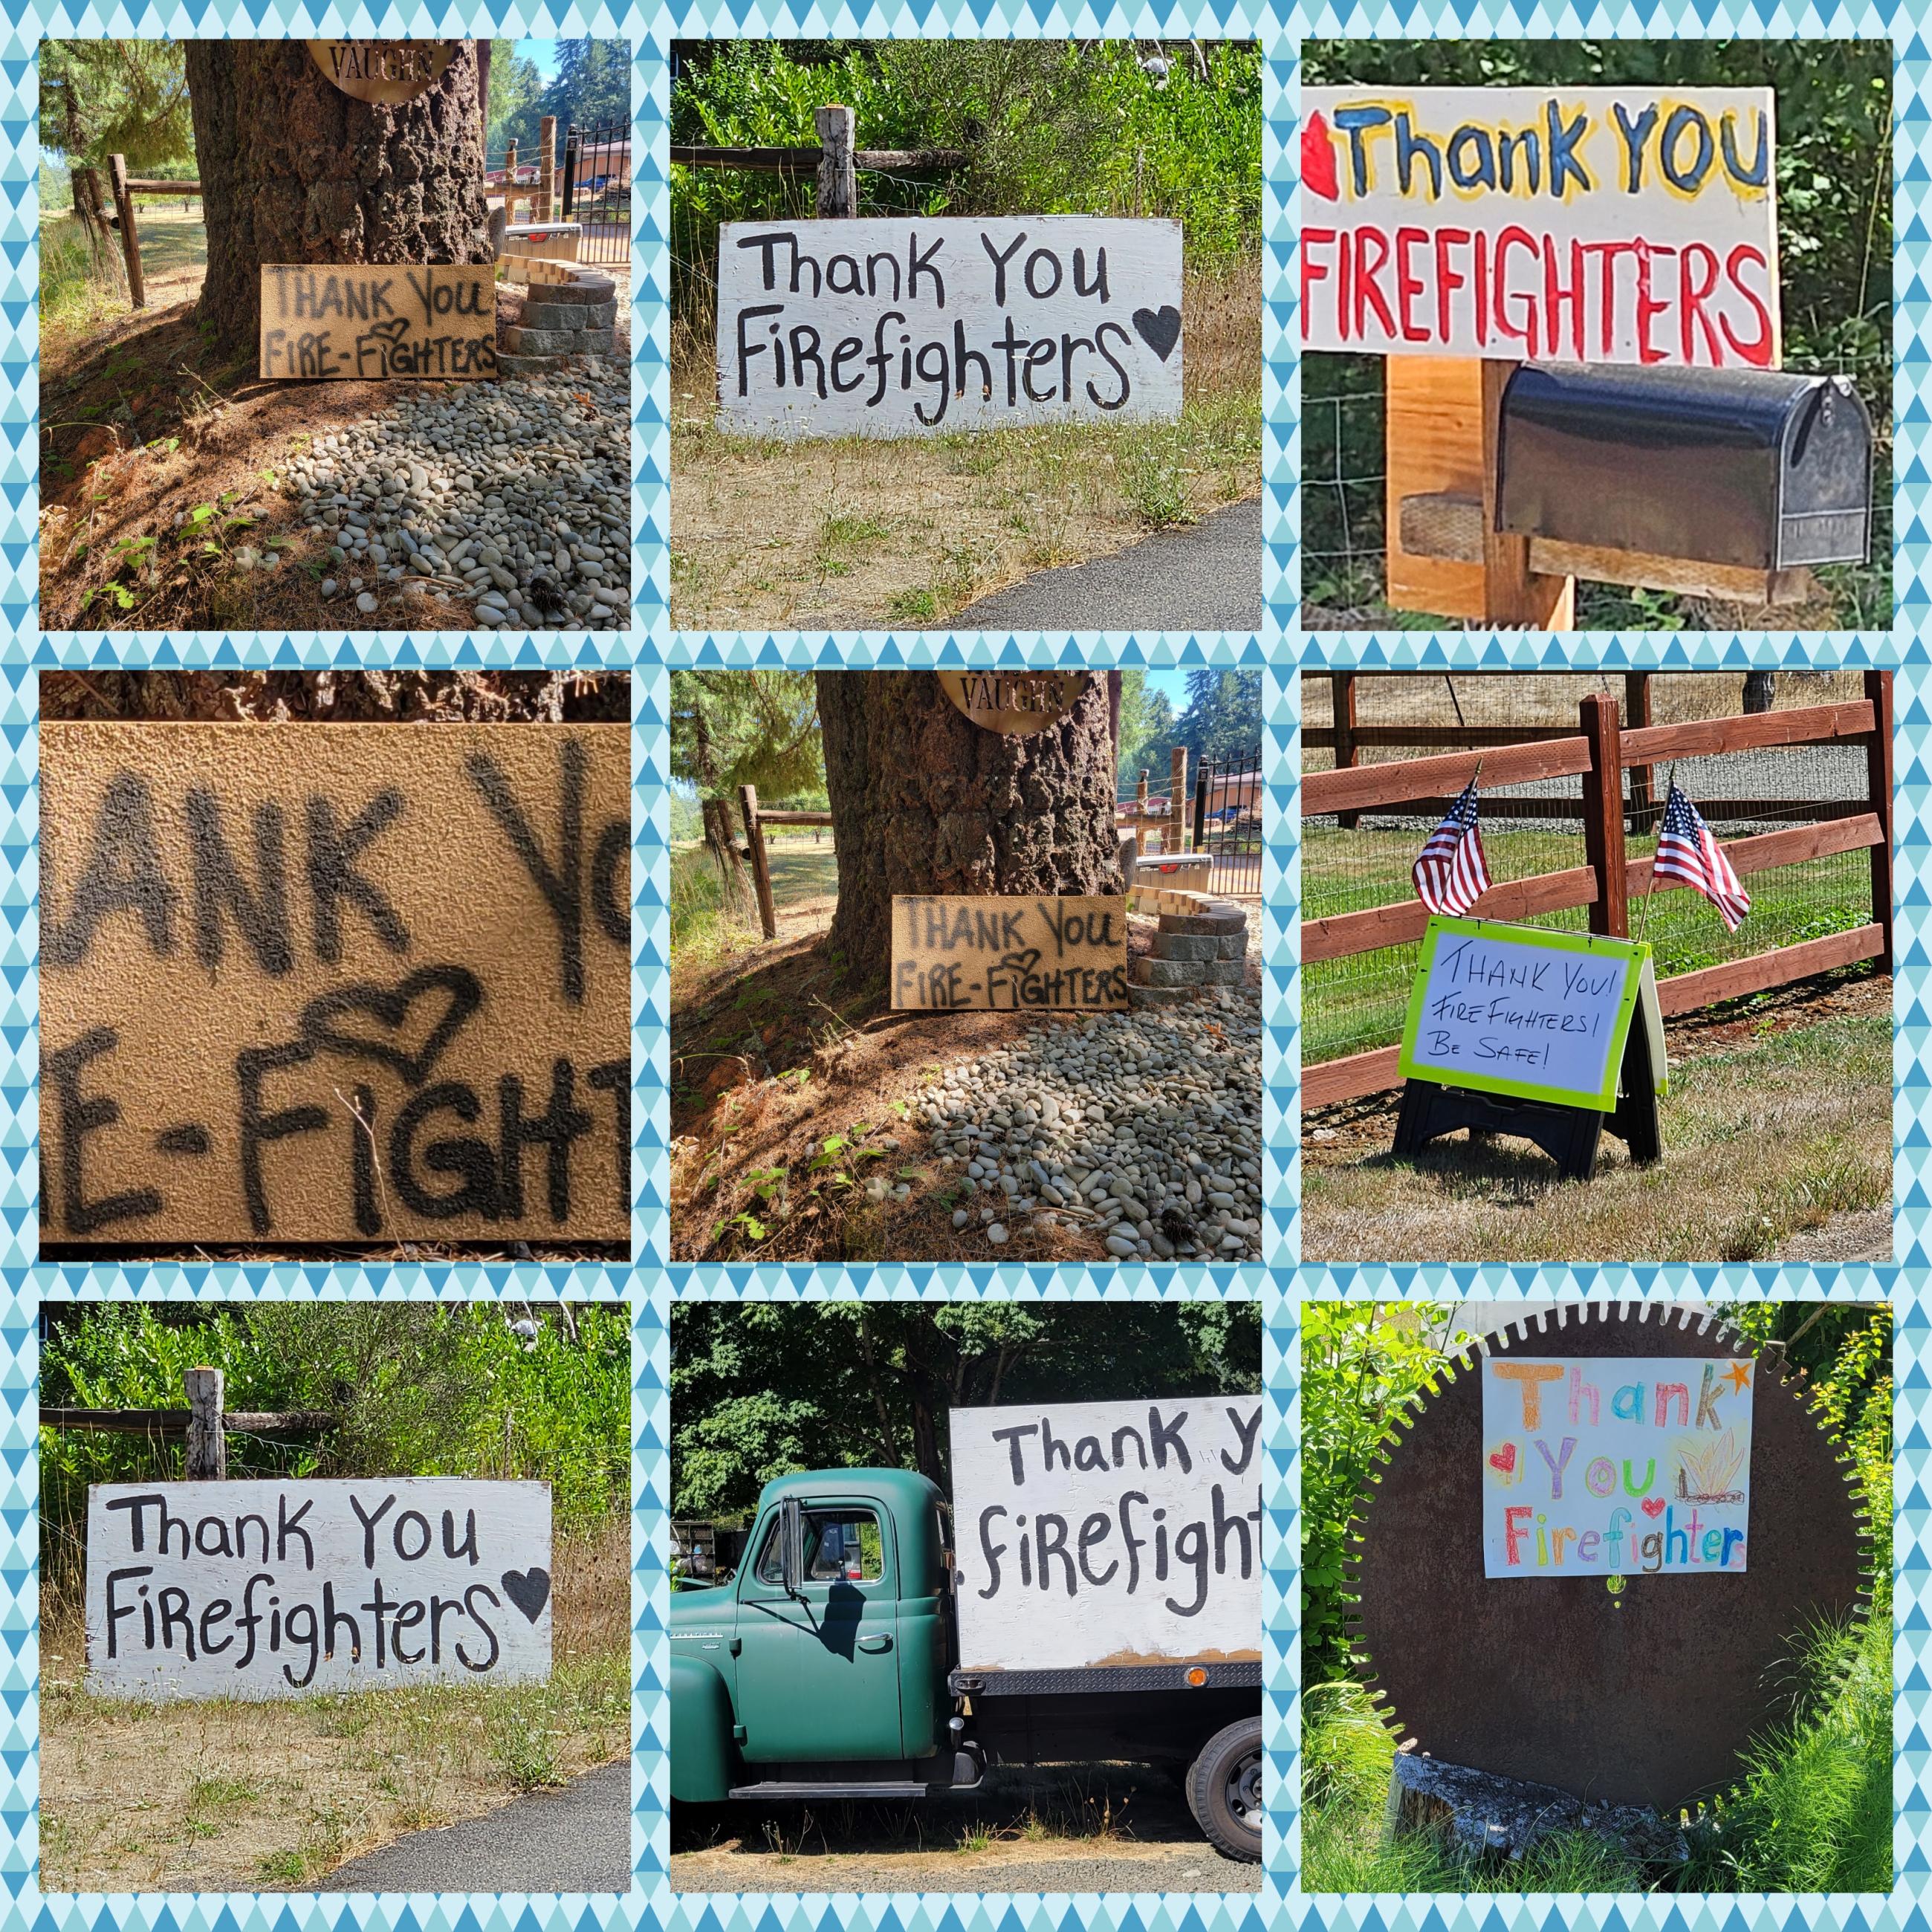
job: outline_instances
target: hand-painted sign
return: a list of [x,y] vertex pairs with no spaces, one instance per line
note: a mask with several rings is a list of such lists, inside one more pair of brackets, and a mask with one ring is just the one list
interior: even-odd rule
[[1303,97],[1301,280],[1304,344],[1309,349],[1682,366],[1777,368],[1780,358],[1772,94],[1769,90],[1633,88],[1306,89]]
[[1010,735],[1028,735],[1064,718],[1079,699],[1093,674],[1086,672],[1025,671],[1006,673],[942,670],[938,674],[943,687],[956,707],[981,728]]
[[53,724],[41,728],[41,1226],[48,1240],[114,1243],[626,1238],[629,1198],[629,731],[622,725]]
[[87,1689],[98,1695],[157,1700],[289,1697],[430,1684],[502,1683],[546,1680],[551,1665],[550,1493],[547,1483],[410,1478],[350,1481],[254,1480],[94,1486],[89,1490],[86,1593]]
[[717,352],[721,426],[760,436],[916,435],[1066,420],[1112,421],[1176,418],[1182,401],[1181,236],[1178,223],[1065,216],[982,220],[875,218],[818,222],[726,224],[720,231]]
[[486,379],[496,377],[495,266],[268,265],[260,266],[260,375],[272,380]]
[[893,898],[892,982],[894,1010],[1047,1011],[1124,1008],[1128,1005],[1126,902],[1124,897],[898,896]]
[[950,1418],[961,1668],[1046,1670],[1256,1658],[1261,1646],[1261,1400],[1238,1396],[1162,1401],[954,1409]]
[[1594,1574],[1742,1573],[1746,1567],[1754,1364],[1697,1358],[1594,1357],[1586,1359],[1524,1358],[1510,1351],[1482,1358],[1484,1556],[1487,1578]]
[[394,41],[310,40],[306,46],[317,69],[344,93],[367,104],[397,104],[418,98],[440,79],[454,55],[455,44],[446,41]]
[[1399,1064],[1402,1076],[1465,1088],[1608,1112],[1615,1108],[1626,1042],[1634,1020],[1647,1027],[1658,1093],[1664,1091],[1664,1048],[1649,947],[1614,939],[1475,920],[1434,916],[1429,921],[1412,991]]

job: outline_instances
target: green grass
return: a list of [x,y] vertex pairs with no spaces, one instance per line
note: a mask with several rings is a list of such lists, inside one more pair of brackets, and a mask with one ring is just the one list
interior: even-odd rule
[[[1652,945],[1660,979],[1863,926],[1871,916],[1869,856],[1858,850],[1746,876],[1753,908],[1735,935],[1727,934],[1715,910],[1700,896],[1682,888],[1664,890],[1630,906],[1630,932]],[[1420,944],[1385,948],[1306,966],[1304,982],[1304,1060],[1310,1064],[1394,1043],[1401,1036]],[[1304,848],[1304,918],[1310,921],[1412,898],[1411,869],[1424,836],[1418,830],[1345,830],[1309,826]],[[1582,834],[1501,828],[1484,833],[1491,877],[1499,883],[1580,866],[1585,862]],[[1524,922],[1555,930],[1584,931],[1587,911],[1580,907]]]
[[1436,1835],[1418,1834],[1388,1842],[1382,1826],[1393,1747],[1360,1686],[1345,1678],[1309,1690],[1304,1722],[1303,1892],[1322,1893],[1707,1892],[1885,1892],[1892,1886],[1892,1651],[1888,1603],[1864,1625],[1812,1635],[1799,1649],[1789,1715],[1750,1748],[1738,1793],[1710,1824],[1689,1833],[1692,1856],[1684,1868],[1646,1869],[1592,1835],[1572,1833],[1546,1839],[1518,1863],[1473,1858]]

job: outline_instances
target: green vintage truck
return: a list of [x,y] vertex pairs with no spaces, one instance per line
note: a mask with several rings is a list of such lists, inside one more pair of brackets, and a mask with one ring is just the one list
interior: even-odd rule
[[[990,1766],[1128,1761],[1168,1767],[1182,1778],[1190,1808],[1207,1838],[1229,1858],[1258,1862],[1262,1852],[1259,1492],[1238,1542],[1227,1485],[1202,1460],[1189,1480],[1200,1481],[1199,1516],[1168,1540],[1176,1517],[1172,1491],[1130,1472],[1115,1516],[1102,1509],[1014,1509],[985,1489],[958,1516],[964,1555],[955,1558],[943,1493],[926,1478],[899,1470],[859,1468],[795,1473],[764,1486],[742,1565],[728,1581],[674,1593],[671,1610],[671,1790],[674,1803],[818,1798],[934,1799],[977,1786]],[[1200,1647],[1150,1653],[1145,1634],[1121,1639],[1103,1598],[1132,1587],[1164,1621],[1202,1616],[1210,1588],[1239,1569],[1232,1613],[1246,1620],[1240,1642],[1229,1645],[1227,1622],[1199,1629]],[[1069,1628],[1090,1619],[1106,1660],[1069,1668]],[[982,1635],[991,1599],[1005,1618],[1001,1635]],[[955,1483],[962,1484],[958,1413],[955,1413]],[[1182,1560],[1199,1546],[1199,1588]],[[962,1612],[972,1634],[962,1652]]]

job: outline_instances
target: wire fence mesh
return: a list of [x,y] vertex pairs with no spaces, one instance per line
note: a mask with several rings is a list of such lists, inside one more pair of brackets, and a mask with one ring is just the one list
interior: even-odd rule
[[[1868,772],[1864,744],[1854,741],[1745,750],[1682,760],[1670,768],[1633,767],[1623,772],[1627,856],[1654,856],[1658,818],[1673,775],[1722,841],[1852,814],[1868,808]],[[1630,934],[1653,946],[1660,978],[1745,958],[1868,924],[1873,914],[1870,854],[1862,848],[1746,876],[1753,908],[1734,934],[1700,896],[1673,889],[1632,903]],[[1558,737],[1576,732],[1580,700],[1594,690],[1629,697],[1622,674],[1432,676],[1354,674],[1358,728],[1479,730],[1510,726]],[[1414,800],[1357,814],[1304,815],[1304,922],[1412,900],[1413,861],[1448,800]],[[1309,1064],[1392,1045],[1400,1038],[1420,946],[1413,943],[1306,964],[1304,1060]],[[1480,825],[1488,872],[1497,884],[1585,865],[1582,778],[1570,777],[1483,790]],[[1738,713],[1741,679],[1713,674],[1657,674],[1649,680],[1651,722],[1662,725]],[[1774,682],[1772,709],[1857,700],[1863,694],[1859,673],[1780,674]],[[1303,675],[1304,734],[1333,728],[1334,674]],[[1440,741],[1417,747],[1379,743],[1359,747],[1358,764],[1380,764],[1457,748]],[[1558,929],[1585,930],[1588,913],[1581,907],[1534,916],[1522,922]],[[1334,749],[1317,744],[1306,749],[1306,770],[1333,770]]]

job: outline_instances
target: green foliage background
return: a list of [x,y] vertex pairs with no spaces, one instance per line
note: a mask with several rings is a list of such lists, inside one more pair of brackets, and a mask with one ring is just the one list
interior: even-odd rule
[[[1850,622],[1888,624],[1891,620],[1892,290],[1892,43],[1790,37],[1780,40],[1310,40],[1304,44],[1305,86],[1423,86],[1660,84],[1684,87],[1769,87],[1775,91],[1778,218],[1785,367],[1794,370],[1850,374],[1874,416],[1877,454],[1871,566],[1825,572]],[[1304,476],[1379,478],[1384,468],[1380,407],[1321,408],[1321,399],[1381,389],[1381,358],[1321,352],[1304,359]],[[1348,492],[1345,540],[1342,500],[1332,489],[1309,489],[1304,508],[1308,550],[1379,552],[1383,540],[1380,484]],[[1579,628],[1676,628],[1688,621],[1681,598],[1592,584],[1579,586]],[[1373,585],[1338,578],[1339,566],[1308,560],[1304,590],[1311,603],[1344,608],[1379,595]]]
[[[680,43],[670,104],[673,145],[816,146],[813,109],[835,103],[853,107],[860,148],[970,150],[970,162],[951,176],[860,176],[861,213],[995,216],[1011,214],[1141,214],[1180,220],[1189,269],[1213,269],[1258,251],[1262,220],[1262,57],[1254,43],[1202,43],[1199,58],[1186,41],[1161,48],[1170,65],[1163,82],[1141,66],[1151,44],[1012,40],[908,40],[882,41]],[[810,214],[814,181],[675,166],[671,171],[673,314],[708,340],[719,223]]]
[[[620,1304],[574,1304],[576,1339],[554,1311],[532,1306],[540,1334],[528,1350],[509,1328],[526,1305],[260,1302],[232,1308],[96,1301],[50,1308],[42,1352],[40,1401],[48,1406],[182,1408],[184,1370],[203,1365],[224,1370],[224,1403],[230,1410],[333,1410],[339,1426],[315,1442],[294,1443],[230,1435],[230,1478],[446,1475],[542,1479],[551,1484],[554,1526],[560,1535],[586,1532],[629,1507],[629,1314]],[[99,1432],[44,1429],[40,1437],[43,1532],[50,1556],[82,1543],[89,1484],[180,1478],[182,1443]]]
[[1262,1387],[1260,1304],[1250,1300],[1145,1307],[1136,1304],[674,1302],[670,1312],[673,1515],[722,1518],[749,1512],[764,1481],[791,1472],[814,1468],[886,1466],[919,1470],[946,1486],[946,1412],[953,1407],[1254,1393]]

